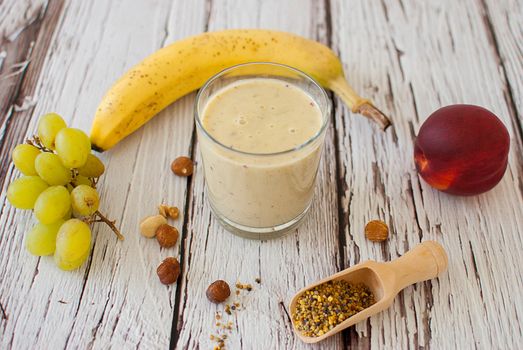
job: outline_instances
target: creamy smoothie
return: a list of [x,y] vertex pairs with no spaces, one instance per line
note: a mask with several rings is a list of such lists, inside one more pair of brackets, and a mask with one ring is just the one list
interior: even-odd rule
[[200,137],[200,144],[207,186],[211,204],[218,214],[235,223],[249,227],[262,228],[272,227],[286,223],[302,215],[310,204],[313,195],[316,175],[324,136],[314,138],[322,129],[324,117],[317,103],[307,92],[287,81],[274,78],[246,78],[234,82],[219,89],[211,95],[201,111],[201,122],[204,129],[215,141],[208,137]]

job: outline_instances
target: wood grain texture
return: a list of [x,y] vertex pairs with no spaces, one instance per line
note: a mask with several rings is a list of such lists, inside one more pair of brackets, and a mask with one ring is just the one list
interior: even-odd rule
[[[2,212],[2,244],[1,277],[0,298],[10,318],[0,326],[0,348],[29,348],[39,347],[62,348],[104,348],[110,343],[115,347],[129,346],[167,348],[169,343],[176,286],[166,287],[158,282],[155,269],[164,257],[177,254],[177,249],[161,250],[156,241],[143,239],[138,232],[138,223],[142,217],[155,213],[161,201],[184,207],[186,180],[173,177],[169,170],[171,158],[188,152],[191,144],[190,130],[192,126],[192,101],[190,97],[171,107],[109,154],[101,155],[106,164],[106,172],[101,182],[101,209],[117,221],[127,240],[118,243],[107,227],[97,225],[93,231],[94,245],[89,262],[76,272],[68,273],[58,270],[50,258],[33,258],[23,249],[23,234],[35,221],[28,212],[16,211],[7,204]],[[103,93],[125,70],[169,41],[203,31],[203,19],[199,8],[165,1],[144,2],[124,1],[75,2],[67,4],[36,88],[40,100],[34,111],[28,133],[32,133],[38,116],[50,109],[62,114],[70,124],[88,131],[92,116]],[[7,181],[16,176],[10,166]],[[182,14],[185,20],[182,25],[179,19]]]
[[[514,0],[501,2],[487,1],[481,2],[482,15],[487,32],[487,36],[495,58],[499,67],[500,77],[503,84],[503,93],[512,121],[514,133],[514,141],[517,142],[518,153],[523,155],[523,77],[521,73],[523,69],[523,4],[521,1]],[[519,162],[519,171],[517,176],[520,180],[519,185],[519,191],[523,194],[523,156],[517,158]]]
[[0,13],[0,29],[3,35],[0,39],[0,101],[0,187],[4,182],[8,169],[10,152],[15,144],[22,142],[28,126],[33,106],[37,98],[35,91],[36,83],[41,71],[47,51],[62,11],[63,1],[57,0],[48,5],[46,1],[35,1],[27,4],[23,1],[5,1],[2,5]]
[[487,32],[491,31],[492,36],[489,41],[491,47],[499,57],[498,64],[502,65],[502,79],[506,79],[507,89],[506,94],[507,104],[514,104],[519,122],[523,124],[523,81],[521,74],[523,70],[523,5],[521,1],[515,0],[498,1],[486,0],[481,2],[482,15],[483,15]]
[[[214,312],[224,308],[208,303],[204,290],[215,279],[252,283],[254,290],[238,298],[245,309],[224,318],[234,323],[226,345],[231,349],[297,349],[518,348],[523,342],[521,320],[523,316],[523,274],[517,267],[523,263],[523,160],[522,5],[520,0],[417,1],[413,0],[289,0],[108,1],[39,1],[0,0],[0,188],[0,281],[0,349],[67,348],[213,348],[209,335],[216,332]],[[395,129],[382,133],[365,119],[353,115],[335,97],[333,119],[328,131],[314,204],[304,224],[285,238],[271,241],[248,241],[232,235],[219,226],[209,209],[201,166],[190,179],[175,178],[168,169],[171,160],[185,153],[201,161],[193,130],[193,94],[182,99],[102,157],[108,169],[100,184],[103,211],[116,220],[127,240],[118,243],[107,227],[95,226],[93,250],[87,264],[71,274],[57,270],[50,258],[32,258],[23,247],[23,234],[35,223],[29,212],[15,211],[5,200],[6,185],[18,175],[9,162],[10,150],[35,130],[37,117],[50,110],[62,114],[71,125],[87,130],[102,94],[124,71],[160,47],[178,39],[204,31],[238,27],[282,29],[315,39],[334,47],[343,60],[350,83],[364,96],[369,97],[394,120]],[[449,272],[439,279],[410,287],[398,296],[391,309],[316,346],[304,345],[292,333],[287,307],[294,292],[309,283],[366,259],[384,261],[397,257],[426,238],[441,242],[449,252]],[[475,103],[490,109],[508,126],[512,141],[508,171],[500,184],[491,192],[472,198],[452,197],[435,191],[418,178],[412,159],[412,142],[423,120],[435,109],[451,103]],[[153,214],[161,201],[181,207],[181,219],[173,222],[183,235],[176,248],[167,250],[138,235],[138,223],[143,216]],[[177,256],[183,265],[179,284],[167,287],[158,283],[155,271],[159,262],[166,256]],[[364,239],[363,228],[368,220],[379,218],[390,224],[392,236],[386,244],[370,243]],[[30,65],[12,66],[30,59]],[[260,286],[253,280],[261,276]]]
[[[223,311],[223,306],[215,306],[206,299],[205,290],[210,283],[218,279],[224,279],[233,286],[238,281],[252,284],[255,290],[238,298],[244,309],[229,316],[224,313],[224,320],[233,322],[233,330],[226,342],[228,348],[265,349],[293,349],[308,348],[293,335],[287,308],[293,293],[307,284],[338,270],[338,223],[335,215],[337,208],[333,138],[332,125],[327,134],[323,160],[320,166],[317,192],[310,214],[301,227],[282,239],[267,241],[251,241],[234,236],[223,229],[212,215],[206,199],[202,168],[198,168],[193,183],[188,234],[185,241],[184,272],[179,316],[177,322],[176,347],[181,349],[212,348],[213,343],[209,338],[211,334],[217,334],[214,317],[216,311]],[[326,42],[325,14],[316,1],[212,1],[210,8],[208,30],[244,27],[269,28],[289,31]],[[322,344],[326,348],[337,349],[342,347],[341,337],[336,335]],[[262,283],[258,285],[254,280],[261,276]],[[201,158],[197,152],[197,162]]]
[[[377,348],[467,348],[476,346],[490,348],[514,348],[523,341],[518,320],[523,302],[520,296],[512,293],[522,285],[521,273],[510,268],[522,258],[520,233],[523,222],[522,199],[519,191],[518,164],[519,151],[515,141],[514,130],[510,130],[513,139],[509,167],[503,180],[493,191],[476,197],[466,198],[453,197],[435,191],[418,178],[412,160],[414,136],[424,119],[437,108],[451,103],[470,103],[482,105],[494,111],[510,129],[513,124],[503,94],[504,86],[490,45],[478,2],[373,1],[333,2],[333,19],[334,45],[347,65],[349,79],[358,91],[370,96],[394,119],[394,129],[385,136],[377,133],[370,125],[355,118],[348,118],[341,105],[337,108],[337,127],[341,148],[351,152],[340,153],[343,161],[341,175],[347,183],[348,192],[344,196],[347,241],[346,264],[351,265],[363,257],[384,260],[396,257],[421,240],[432,239],[439,241],[448,249],[450,260],[448,274],[437,280],[407,288],[388,311],[355,328],[362,338],[350,334],[350,342],[354,347],[370,345]],[[389,223],[393,234],[386,247],[366,242],[362,234],[365,221],[379,217]]]

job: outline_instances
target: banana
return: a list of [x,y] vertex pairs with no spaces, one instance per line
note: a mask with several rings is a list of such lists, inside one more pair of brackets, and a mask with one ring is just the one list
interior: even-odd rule
[[251,62],[274,62],[294,67],[308,74],[324,87],[333,91],[356,113],[360,113],[376,121],[384,131],[390,124],[386,116],[372,105],[370,101],[359,96],[348,84],[345,78],[341,62],[332,50],[317,42],[290,33],[265,30],[226,30],[224,31],[205,33],[181,40],[157,51],[129,70],[110,88],[103,98],[96,112],[91,131],[91,140],[93,149],[100,151],[108,150],[124,138],[139,128],[168,105],[185,95],[199,88],[212,76],[224,69],[237,64]]

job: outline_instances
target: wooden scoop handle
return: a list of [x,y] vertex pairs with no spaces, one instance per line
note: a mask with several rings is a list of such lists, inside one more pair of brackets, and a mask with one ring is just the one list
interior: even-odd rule
[[396,275],[396,284],[397,292],[408,286],[415,283],[431,279],[437,277],[447,269],[448,261],[447,255],[443,247],[438,243],[434,241],[425,241],[420,244],[399,258],[389,263],[389,267],[395,271]]

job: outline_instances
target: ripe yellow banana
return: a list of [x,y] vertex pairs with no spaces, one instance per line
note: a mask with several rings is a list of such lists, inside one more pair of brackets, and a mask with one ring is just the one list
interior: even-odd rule
[[332,50],[322,44],[289,33],[265,30],[227,30],[216,32],[206,33],[184,39],[159,50],[126,72],[110,89],[103,98],[96,112],[91,131],[91,140],[94,150],[106,151],[144,124],[164,108],[181,97],[201,87],[210,77],[224,69],[237,64],[251,62],[272,62],[284,64],[294,67],[310,75],[326,88],[335,92],[354,112],[362,114],[376,121],[383,130],[390,124],[389,120],[367,100],[357,95],[345,80],[342,64]]

